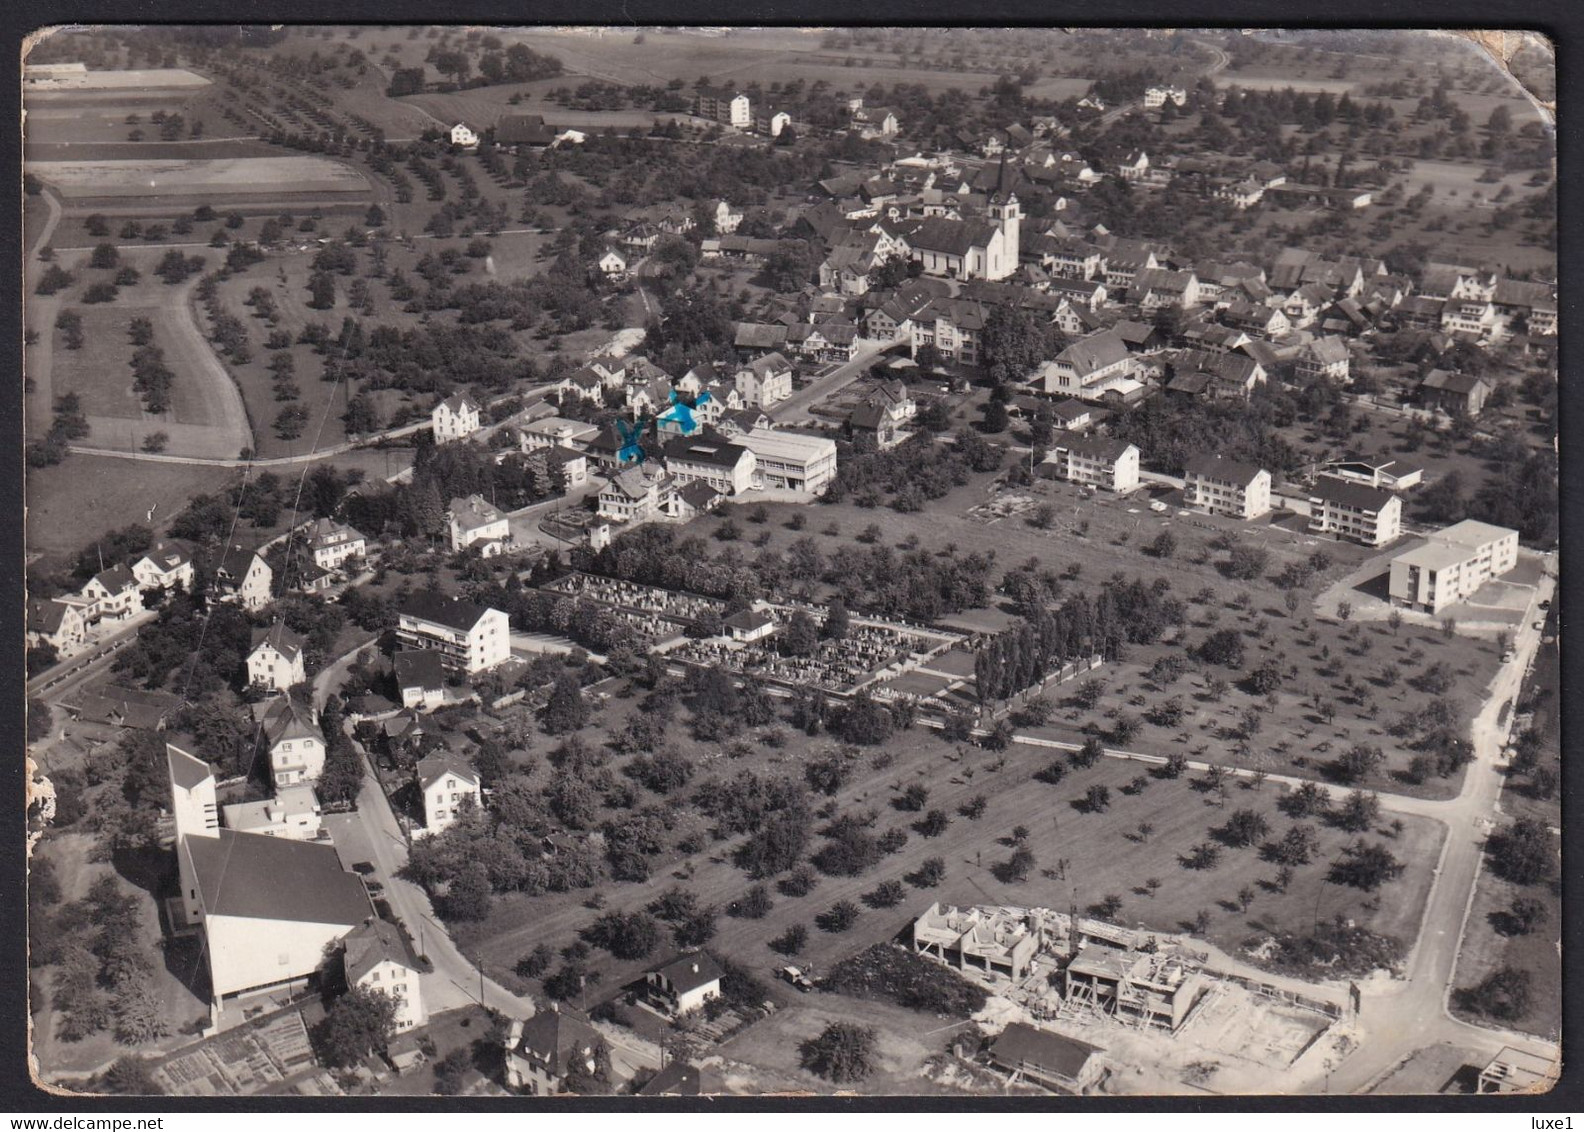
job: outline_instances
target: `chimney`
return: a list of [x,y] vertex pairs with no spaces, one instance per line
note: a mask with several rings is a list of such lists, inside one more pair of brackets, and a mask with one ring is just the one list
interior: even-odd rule
[[699,964],[696,961],[691,964],[691,969],[693,974],[698,974],[700,970]]

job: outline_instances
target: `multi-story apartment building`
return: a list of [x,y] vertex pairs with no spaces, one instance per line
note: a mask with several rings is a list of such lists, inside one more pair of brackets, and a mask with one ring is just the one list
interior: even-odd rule
[[509,616],[501,610],[483,607],[460,598],[448,598],[430,591],[421,591],[411,595],[398,613],[397,636],[403,648],[436,650],[448,669],[473,675],[501,664],[510,658]]
[[1243,519],[1253,519],[1270,511],[1271,476],[1268,471],[1253,465],[1214,455],[1194,458],[1187,463],[1184,474],[1184,500],[1187,506],[1211,513],[1228,515]]
[[1371,546],[1382,546],[1396,539],[1401,533],[1401,498],[1391,492],[1348,482],[1321,479],[1313,489],[1309,500],[1310,514],[1309,531],[1316,533],[1332,534]]

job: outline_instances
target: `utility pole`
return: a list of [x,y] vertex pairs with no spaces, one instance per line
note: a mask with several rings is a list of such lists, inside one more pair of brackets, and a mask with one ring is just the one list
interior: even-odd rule
[[479,1000],[481,1007],[485,1007],[485,980],[484,971],[482,965],[481,957],[476,953],[475,956],[475,963],[478,969],[480,983]]

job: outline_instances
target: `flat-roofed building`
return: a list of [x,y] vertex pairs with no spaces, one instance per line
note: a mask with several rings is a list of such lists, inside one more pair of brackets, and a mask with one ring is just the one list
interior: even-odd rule
[[1426,542],[1391,559],[1389,593],[1392,604],[1435,614],[1447,606],[1468,599],[1485,583],[1513,569],[1517,561],[1518,531],[1467,519],[1430,535]]
[[735,437],[735,441],[754,455],[752,486],[758,487],[821,493],[835,476],[837,468],[837,447],[833,439],[763,428],[755,428]]

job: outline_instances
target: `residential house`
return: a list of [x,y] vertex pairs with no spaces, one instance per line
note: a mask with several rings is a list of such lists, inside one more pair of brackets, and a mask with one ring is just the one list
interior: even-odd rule
[[460,598],[448,598],[429,589],[413,593],[398,612],[397,637],[403,647],[436,650],[449,671],[460,671],[470,676],[497,666],[510,658],[510,634],[507,613],[497,609],[484,607]]
[[1338,381],[1347,381],[1349,373],[1350,356],[1343,338],[1332,336],[1314,338],[1300,350],[1295,361],[1296,372],[1301,379],[1308,380],[1323,378]]
[[989,1057],[995,1068],[1059,1093],[1081,1095],[1097,1085],[1106,1072],[1100,1047],[1019,1021],[1007,1024],[990,1048]]
[[267,628],[256,628],[252,634],[252,649],[247,658],[246,665],[250,685],[282,692],[306,681],[304,640],[280,621]]
[[1029,384],[1047,394],[1098,400],[1108,391],[1126,389],[1128,383],[1138,385],[1133,377],[1135,366],[1134,357],[1121,337],[1112,330],[1104,330],[1070,343],[1055,358],[1043,364]]
[[802,357],[823,362],[850,362],[856,351],[856,327],[849,323],[833,320],[817,323],[798,323],[787,328],[786,345]]
[[562,446],[575,450],[582,450],[600,431],[598,426],[587,422],[555,416],[550,416],[524,424],[518,431],[520,449],[524,452],[531,452],[541,449]]
[[551,1096],[564,1092],[569,1077],[594,1073],[598,1067],[599,1051],[605,1044],[605,1040],[585,1015],[556,1003],[524,1022],[514,1020],[510,1025],[505,1043],[505,1075],[508,1086],[535,1096]]
[[663,512],[667,518],[685,522],[713,510],[724,497],[704,480],[694,480],[676,489],[665,492],[662,501]]
[[259,800],[230,804],[222,807],[225,828],[238,832],[303,841],[329,840],[322,823],[322,808],[311,783],[306,781],[277,788],[273,797]]
[[707,208],[714,225],[717,234],[724,236],[734,234],[744,218],[743,211],[732,206],[724,199],[716,199],[708,204]]
[[1216,199],[1225,201],[1238,211],[1244,211],[1260,203],[1265,193],[1265,186],[1248,177],[1243,179],[1222,184],[1216,187],[1213,194]]
[[779,351],[761,356],[739,367],[735,375],[735,388],[742,398],[745,407],[768,408],[789,398],[793,391],[793,366]]
[[772,109],[767,111],[761,110],[756,117],[755,125],[756,131],[774,138],[779,137],[784,130],[793,124],[794,119],[790,113],[783,109]]
[[692,437],[679,437],[665,443],[663,450],[666,471],[680,486],[697,479],[707,482],[723,495],[735,495],[752,487],[755,464],[754,453],[747,448],[718,436],[700,434]]
[[911,356],[916,359],[921,348],[926,345],[932,346],[942,357],[967,365],[976,365],[980,362],[982,333],[989,314],[984,304],[976,300],[956,298],[937,298],[911,319],[912,331]]
[[140,589],[145,592],[157,589],[191,591],[194,580],[194,568],[191,554],[183,547],[175,543],[157,541],[132,562],[131,571]]
[[438,402],[432,412],[432,429],[435,444],[443,444],[465,438],[480,428],[480,406],[464,394],[454,394]]
[[63,701],[61,705],[74,719],[129,729],[152,731],[163,731],[171,715],[183,706],[182,697],[170,693],[128,688],[113,684],[100,686],[98,694],[79,690],[71,700]]
[[1153,86],[1146,89],[1143,100],[1143,104],[1146,109],[1158,109],[1162,107],[1168,102],[1179,108],[1185,105],[1187,97],[1187,91],[1181,88],[1170,86],[1161,87]]
[[317,780],[322,772],[326,753],[325,742],[312,709],[299,704],[289,695],[280,695],[264,705],[260,726],[264,742],[269,752],[272,781],[276,788]]
[[33,598],[28,600],[25,630],[26,645],[31,648],[47,644],[61,657],[67,657],[79,650],[87,641],[87,619],[82,605],[58,599]]
[[1150,163],[1146,152],[1140,151],[1132,151],[1119,164],[1117,172],[1125,181],[1138,182],[1145,179],[1150,168]]
[[672,477],[661,469],[649,464],[640,464],[617,472],[599,492],[597,513],[599,517],[622,522],[637,523],[658,517],[662,511],[665,495],[672,487]]
[[712,1067],[700,1067],[684,1059],[676,1058],[671,1060],[640,1088],[637,1095],[648,1097],[706,1097],[723,1095],[728,1092],[725,1079],[720,1070]]
[[478,772],[449,750],[443,748],[417,762],[414,769],[416,783],[423,800],[425,835],[436,834],[451,826],[469,805],[475,808],[482,807],[482,788]]
[[1491,383],[1483,377],[1438,369],[1433,369],[1422,378],[1417,388],[1418,399],[1424,407],[1445,412],[1450,415],[1463,414],[1476,417],[1483,409],[1492,389]]
[[225,1002],[267,991],[300,991],[321,968],[328,948],[370,918],[374,910],[362,880],[344,868],[334,846],[322,842],[253,834],[219,827],[214,774],[208,764],[174,745],[166,745],[180,885],[178,906],[180,929],[201,928],[205,938],[200,953],[207,962],[213,1015],[217,1017]]
[[1320,313],[1330,305],[1333,297],[1330,288],[1320,282],[1310,282],[1298,287],[1282,302],[1282,309],[1292,328],[1301,329],[1313,324]]
[[329,518],[321,517],[308,527],[306,535],[314,564],[322,570],[340,569],[348,560],[365,557],[367,545],[365,536],[352,527]]
[[1237,298],[1221,310],[1221,318],[1228,326],[1269,339],[1284,336],[1291,328],[1291,322],[1281,308]]
[[1310,511],[1309,530],[1314,533],[1332,534],[1370,546],[1382,546],[1400,537],[1401,498],[1392,492],[1351,482],[1321,478],[1311,490],[1309,501]]
[[455,146],[467,149],[472,149],[477,147],[479,143],[479,136],[473,129],[464,123],[457,123],[449,131],[450,143]]
[[1174,307],[1184,309],[1195,306],[1200,302],[1198,280],[1192,271],[1177,271],[1155,268],[1140,270],[1135,277],[1128,297],[1145,312]]
[[1063,434],[1055,438],[1044,462],[1051,467],[1057,478],[1105,489],[1117,493],[1131,491],[1139,485],[1139,449],[1128,442],[1104,437]]
[[79,596],[86,605],[86,618],[90,626],[106,620],[123,621],[143,612],[142,591],[130,569],[119,563],[91,577],[79,592]]
[[444,705],[446,698],[445,668],[437,651],[429,649],[397,651],[393,657],[394,677],[403,707],[428,712]]
[[1517,565],[1518,531],[1473,520],[1465,520],[1431,534],[1426,543],[1395,556],[1390,563],[1389,595],[1391,604],[1436,614],[1448,605],[1470,599],[1481,586],[1513,569]]
[[458,498],[450,501],[447,512],[448,529],[451,549],[458,552],[477,547],[483,557],[493,557],[503,553],[513,545],[513,536],[507,515],[481,496],[476,494],[464,499]]
[[645,973],[645,1000],[656,1009],[674,1018],[702,1009],[705,1003],[721,996],[721,981],[725,972],[718,962],[707,953],[701,951],[680,955],[669,962]]
[[394,1020],[396,1033],[403,1034],[427,1025],[428,1016],[422,993],[419,963],[398,928],[386,920],[371,916],[346,936],[343,942],[342,963],[347,987],[385,993],[394,1000],[396,1007]]
[[607,248],[596,261],[600,270],[607,278],[618,279],[624,277],[628,269],[628,259],[622,252],[614,248]]
[[[830,437],[810,436],[771,428],[760,425],[733,437],[733,441],[752,456],[751,486],[758,489],[775,489],[820,494],[835,477],[837,468],[837,445]],[[720,484],[710,481],[718,490]]]
[[1215,514],[1222,514],[1246,520],[1260,517],[1271,509],[1271,472],[1251,464],[1213,455],[1192,458],[1186,463],[1184,473],[1184,502],[1188,507]]
[[1185,375],[1204,374],[1209,379],[1203,391],[1205,395],[1218,399],[1249,399],[1256,387],[1265,383],[1268,377],[1265,365],[1240,349],[1225,353],[1197,350],[1180,350],[1171,355],[1169,364],[1173,377],[1166,388],[1173,392],[1186,391],[1180,381]]

